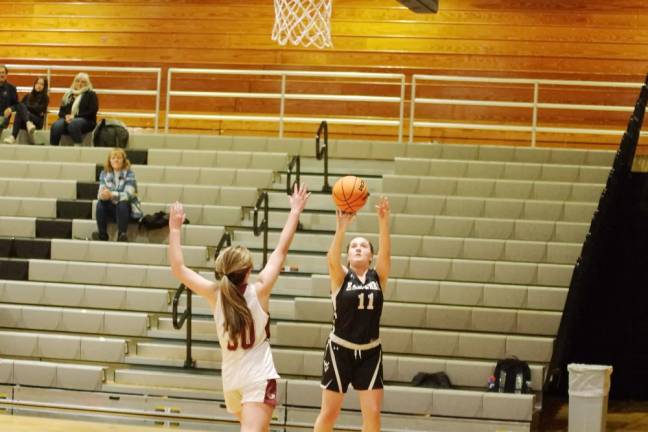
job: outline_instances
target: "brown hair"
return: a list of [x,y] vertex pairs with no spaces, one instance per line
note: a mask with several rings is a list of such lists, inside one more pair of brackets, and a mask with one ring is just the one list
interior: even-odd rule
[[[227,248],[219,254],[215,262],[215,271],[219,289],[221,294],[222,308],[225,320],[224,327],[229,336],[231,349],[236,349],[240,340],[245,341],[245,331],[254,331],[252,315],[248,307],[242,292],[239,290],[239,286],[243,283],[247,274],[253,267],[251,255],[248,249],[243,246],[234,246]],[[254,337],[251,333],[249,341]]]
[[112,172],[113,170],[110,161],[111,157],[116,154],[120,154],[123,160],[122,170],[123,169],[127,170],[130,169],[130,162],[127,157],[126,153],[123,149],[119,148],[114,148],[109,152],[106,160],[104,164],[104,172]]

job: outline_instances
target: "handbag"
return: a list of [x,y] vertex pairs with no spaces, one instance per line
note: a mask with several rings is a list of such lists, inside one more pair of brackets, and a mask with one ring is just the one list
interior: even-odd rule
[[130,202],[131,208],[131,213],[130,215],[131,219],[134,219],[138,221],[143,217],[143,212],[141,208],[141,204],[138,198],[137,197],[133,197]]

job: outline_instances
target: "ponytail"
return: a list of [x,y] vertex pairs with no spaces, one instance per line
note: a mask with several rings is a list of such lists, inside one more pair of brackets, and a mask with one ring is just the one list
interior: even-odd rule
[[250,348],[254,342],[254,325],[251,312],[248,307],[240,287],[244,281],[246,275],[252,267],[252,260],[249,252],[246,247],[237,246],[225,249],[218,257],[215,264],[216,275],[221,296],[222,311],[224,315],[224,327],[229,337],[229,341],[227,349],[236,350],[240,341],[243,348]]

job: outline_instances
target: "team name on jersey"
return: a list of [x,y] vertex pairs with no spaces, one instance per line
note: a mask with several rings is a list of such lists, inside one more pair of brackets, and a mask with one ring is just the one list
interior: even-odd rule
[[353,284],[350,280],[347,284],[346,289],[347,291],[364,290],[369,290],[378,291],[381,289],[376,281],[372,281],[365,285],[357,285]]

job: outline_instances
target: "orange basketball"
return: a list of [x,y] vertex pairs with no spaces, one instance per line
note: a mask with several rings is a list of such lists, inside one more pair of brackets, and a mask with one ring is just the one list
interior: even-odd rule
[[346,176],[337,180],[333,187],[332,194],[332,198],[337,208],[346,213],[355,213],[363,207],[367,201],[369,195],[366,183],[363,179],[355,176]]

